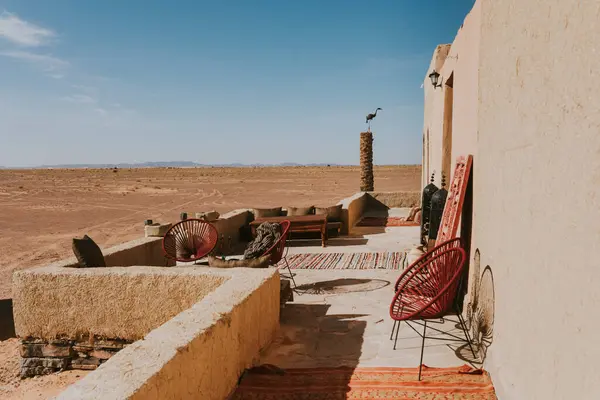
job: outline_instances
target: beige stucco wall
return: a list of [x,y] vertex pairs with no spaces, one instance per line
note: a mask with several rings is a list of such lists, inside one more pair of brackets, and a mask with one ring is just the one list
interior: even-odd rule
[[599,27],[600,1],[528,0],[486,1],[482,1],[482,26],[479,77],[480,104],[478,114],[479,134],[478,155],[473,166],[477,182],[475,188],[474,247],[481,250],[481,266],[490,265],[494,275],[496,304],[494,338],[486,365],[491,373],[501,399],[597,399],[600,393],[600,376],[597,370],[600,348],[596,344],[600,327],[600,230],[597,225],[600,220],[600,75]]
[[50,266],[18,271],[13,275],[13,310],[16,332],[19,337],[29,337],[49,339],[58,338],[77,338],[97,335],[102,337],[135,340],[142,338],[150,331],[197,302],[229,278],[204,273],[201,268],[162,268],[138,266],[99,268],[71,268]]
[[[435,169],[436,175],[435,183],[439,188],[441,180],[443,152],[444,114],[448,108],[445,104],[444,98],[449,90],[446,84],[448,80],[452,75],[452,107],[451,130],[452,134],[451,155],[451,174],[453,174],[454,162],[459,155],[470,154],[476,155],[477,145],[477,116],[479,99],[478,84],[479,53],[481,25],[481,1],[477,0],[458,31],[454,41],[451,45],[440,45],[436,49],[424,80],[425,109],[424,116],[424,141],[429,147],[424,152],[422,183],[423,187],[428,184],[431,174]],[[434,89],[428,76],[435,69],[439,73],[442,86]],[[452,176],[446,176],[447,183]]]
[[231,237],[233,243],[237,243],[239,239],[240,228],[247,224],[249,219],[251,218],[251,214],[249,210],[245,209],[241,209],[237,210],[234,210],[220,216],[219,220],[212,222],[219,234],[219,239],[222,235],[226,238]]
[[276,269],[234,269],[226,271],[202,268],[209,273],[228,277],[227,281],[190,308],[184,311],[147,335],[145,339],[131,344],[82,380],[71,386],[57,398],[62,400],[139,399],[195,399],[220,400],[226,398],[235,388],[239,377],[243,371],[257,361],[261,350],[270,343],[278,328],[279,314],[279,275]]
[[443,88],[439,88],[434,89],[428,76],[434,69],[440,73],[450,49],[450,44],[436,46],[430,65],[427,70],[423,83],[425,100],[424,107],[424,127],[423,129],[424,141],[428,146],[425,152],[425,157],[422,172],[422,181],[423,187],[429,183],[431,174],[435,171],[435,184],[439,187],[441,179],[442,163],[442,151],[443,111],[444,103]]
[[[489,265],[493,275],[495,294],[495,315],[493,341],[484,365],[491,373],[499,399],[596,399],[600,390],[600,380],[595,368],[600,352],[595,344],[600,326],[600,270],[597,263],[600,247],[600,190],[598,186],[600,179],[600,83],[598,69],[600,54],[597,50],[599,3],[595,1],[478,0],[459,33],[443,66],[442,76],[454,71],[453,159],[460,154],[473,153],[474,203],[471,256],[479,249],[481,270]],[[425,113],[425,126],[439,126],[444,115]],[[430,86],[426,91],[426,109],[432,109],[438,101]],[[470,287],[479,278],[470,274]],[[459,58],[451,58],[456,51]]]
[[455,161],[459,155],[471,154],[477,156],[477,121],[479,97],[478,83],[479,53],[481,25],[481,1],[477,0],[473,8],[467,16],[452,45],[441,72],[442,76],[447,77],[453,74],[452,140],[451,163],[451,174],[454,175]]
[[352,196],[342,200],[337,204],[342,204],[342,227],[341,232],[344,234],[352,233],[352,229],[360,219],[366,210],[369,196],[366,192],[358,192]]

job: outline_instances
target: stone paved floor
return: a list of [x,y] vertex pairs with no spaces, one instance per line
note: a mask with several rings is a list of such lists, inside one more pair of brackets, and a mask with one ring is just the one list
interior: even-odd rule
[[[282,311],[280,331],[274,342],[262,353],[260,363],[277,365],[282,368],[354,366],[380,366],[415,367],[419,365],[421,338],[403,322],[401,326],[396,351],[390,338],[392,323],[388,313],[389,305],[393,295],[393,286],[399,271],[377,270],[294,270],[296,282],[306,292],[294,294],[294,303],[288,303]],[[424,364],[434,367],[444,367],[462,365],[473,359],[464,342],[457,343],[427,340],[425,345]],[[434,327],[464,337],[451,321]]]

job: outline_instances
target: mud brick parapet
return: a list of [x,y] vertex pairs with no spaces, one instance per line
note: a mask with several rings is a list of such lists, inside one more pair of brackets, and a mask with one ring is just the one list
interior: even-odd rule
[[116,339],[111,340],[95,338],[84,340],[69,340],[65,339],[48,341],[34,338],[21,339],[20,352],[22,358],[20,374],[22,378],[48,374],[69,369],[94,370],[100,365],[132,341]]

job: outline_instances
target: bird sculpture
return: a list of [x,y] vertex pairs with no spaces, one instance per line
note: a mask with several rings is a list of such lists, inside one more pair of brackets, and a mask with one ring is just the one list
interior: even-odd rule
[[373,112],[375,113],[371,113],[366,116],[366,123],[368,123],[370,129],[370,122],[377,116],[377,112],[380,110],[382,110],[382,108],[378,108]]

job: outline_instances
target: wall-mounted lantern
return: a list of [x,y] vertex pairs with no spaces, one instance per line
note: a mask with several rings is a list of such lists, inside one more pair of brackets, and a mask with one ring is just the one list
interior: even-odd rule
[[434,88],[435,89],[442,86],[440,82],[439,84],[439,79],[440,75],[437,71],[433,70],[433,71],[429,76],[430,79]]

